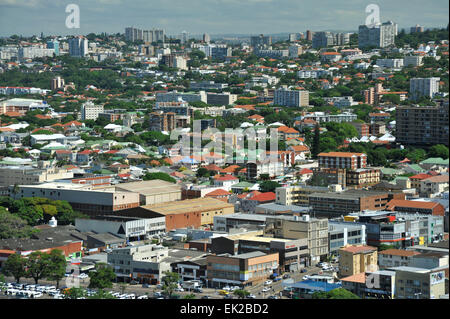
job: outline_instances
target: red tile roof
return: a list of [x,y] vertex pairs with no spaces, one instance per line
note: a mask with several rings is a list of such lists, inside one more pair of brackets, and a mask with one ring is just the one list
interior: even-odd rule
[[264,202],[275,201],[276,197],[276,194],[272,192],[267,192],[265,193],[261,193],[250,198],[250,200],[252,200],[260,202]]
[[230,194],[231,193],[222,189],[218,189],[216,190],[215,190],[211,192],[206,194],[205,197],[209,197],[222,196],[229,196]]

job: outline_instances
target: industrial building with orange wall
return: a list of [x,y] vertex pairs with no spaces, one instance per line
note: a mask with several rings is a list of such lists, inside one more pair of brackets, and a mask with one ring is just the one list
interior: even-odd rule
[[166,220],[166,231],[168,231],[179,228],[191,227],[198,228],[204,226],[213,224],[215,216],[220,216],[234,213],[234,205],[225,202],[214,198],[198,198],[194,199],[191,199],[160,204],[141,206],[145,209],[165,216]]

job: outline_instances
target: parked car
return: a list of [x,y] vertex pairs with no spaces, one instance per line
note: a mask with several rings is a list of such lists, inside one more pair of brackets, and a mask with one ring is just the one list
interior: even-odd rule
[[250,299],[256,299],[256,296],[252,294],[249,295],[245,298]]
[[196,289],[195,287],[193,291],[196,293],[202,293],[203,292],[202,288],[198,287]]
[[267,298],[269,299],[279,299],[277,296],[273,295],[272,295]]
[[310,278],[310,276],[308,275],[304,275],[302,279],[305,280],[311,279]]
[[289,274],[284,274],[283,277],[283,279],[287,279],[291,277],[290,276]]
[[201,299],[211,299],[211,297],[206,295],[204,296],[202,296]]
[[148,299],[148,296],[146,295],[142,295],[140,296],[139,296],[135,299]]
[[301,271],[301,273],[306,273],[307,271],[307,269],[306,268],[302,268]]
[[179,292],[184,292],[184,289],[181,287],[176,288],[174,291]]
[[162,297],[162,293],[160,292],[155,292],[154,294],[154,298],[155,297],[157,298]]
[[270,285],[274,282],[271,280],[266,280],[264,283],[264,285]]
[[269,287],[264,287],[262,290],[262,292],[267,292],[271,290]]
[[152,287],[148,284],[144,284],[143,283],[142,288],[149,288]]
[[231,291],[231,287],[227,286],[226,286],[222,288],[222,290],[229,291]]
[[275,282],[277,282],[281,280],[283,278],[279,277],[277,277],[272,280]]
[[222,289],[221,291],[220,289],[218,293],[221,295],[228,295],[229,293],[229,291]]

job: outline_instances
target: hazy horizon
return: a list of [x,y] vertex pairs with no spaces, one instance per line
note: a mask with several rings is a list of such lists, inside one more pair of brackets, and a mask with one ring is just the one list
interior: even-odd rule
[[[0,0],[0,36],[10,36],[14,34],[25,36],[40,35],[41,31],[46,35],[76,35],[94,33],[124,33],[125,27],[132,26],[143,29],[162,28],[168,36],[177,36],[186,30],[191,36],[206,33],[213,35],[231,35],[274,34],[311,31],[326,31],[339,30],[356,33],[359,25],[364,24],[367,14],[365,10],[366,6],[372,3],[379,5],[382,23],[391,19],[399,25],[399,30],[406,29],[418,24],[428,28],[447,27],[449,5],[447,0],[431,0],[426,3],[416,0],[408,1],[404,0],[390,1],[385,0],[373,1],[351,0],[353,1],[329,0],[314,1],[310,0],[297,1],[287,0],[190,0],[189,2],[180,0],[136,0],[132,1],[118,0]],[[77,4],[80,8],[80,29],[66,29],[65,22],[68,15],[65,11],[67,4]]]

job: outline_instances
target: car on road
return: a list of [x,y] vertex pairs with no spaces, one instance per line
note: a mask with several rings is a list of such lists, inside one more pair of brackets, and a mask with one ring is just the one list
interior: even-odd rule
[[273,279],[273,282],[277,282],[281,280],[283,278],[279,277],[277,277]]
[[271,280],[266,280],[264,283],[264,285],[269,285],[273,283],[273,281]]
[[212,299],[210,296],[206,295],[205,295],[200,298],[202,299]]
[[161,292],[155,292],[154,295],[154,297],[158,298],[163,296]]
[[152,287],[148,284],[144,284],[143,283],[142,288],[149,288]]
[[134,280],[133,279],[130,283],[131,285],[135,285],[139,284],[139,282]]
[[174,291],[179,292],[184,292],[184,289],[181,287],[176,288]]
[[309,275],[305,275],[301,278],[304,280],[309,280],[311,277]]
[[230,294],[228,294],[224,296],[224,299],[233,299],[233,296]]
[[245,297],[248,299],[256,299],[256,296],[253,294],[251,294]]
[[279,299],[277,296],[273,295],[272,295],[267,298],[269,299]]
[[222,289],[221,291],[220,289],[218,293],[221,295],[229,295],[229,291]]
[[195,287],[193,291],[196,293],[202,293],[203,292],[202,288],[198,287],[196,289]]
[[139,296],[135,299],[148,299],[148,296],[146,295],[142,295],[140,296]]
[[262,290],[262,292],[267,292],[271,290],[272,289],[268,287],[264,287]]
[[231,291],[231,287],[227,286],[226,286],[222,288],[222,290],[229,291]]
[[78,278],[83,279],[85,279],[89,277],[86,273],[81,273],[78,277]]
[[289,274],[284,274],[283,277],[283,279],[287,279],[291,277],[290,276]]

